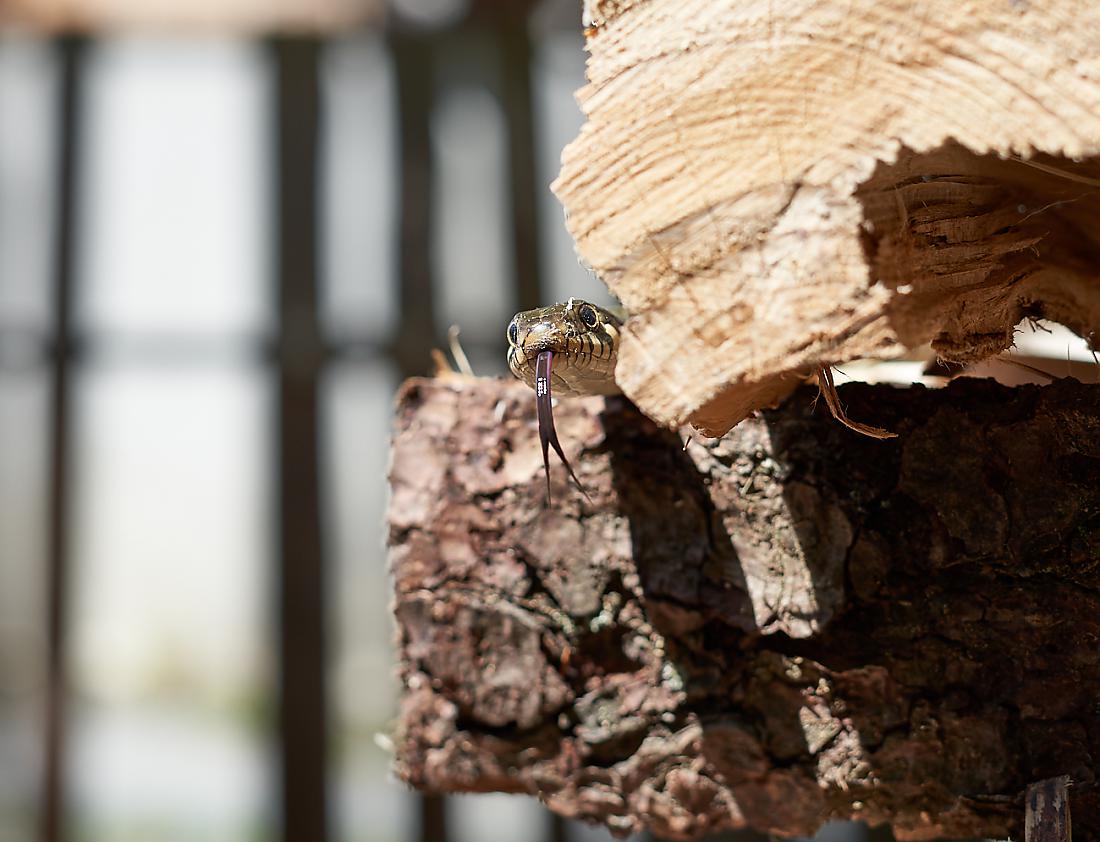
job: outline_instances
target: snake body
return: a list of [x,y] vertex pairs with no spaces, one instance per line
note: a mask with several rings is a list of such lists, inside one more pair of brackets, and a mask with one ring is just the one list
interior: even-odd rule
[[536,392],[536,409],[546,478],[548,502],[550,498],[548,446],[552,446],[583,494],[584,490],[564,454],[555,431],[552,409],[552,395],[612,395],[620,392],[614,377],[622,320],[618,315],[609,310],[576,298],[570,298],[566,303],[517,313],[507,328],[509,368],[516,377],[531,386]]

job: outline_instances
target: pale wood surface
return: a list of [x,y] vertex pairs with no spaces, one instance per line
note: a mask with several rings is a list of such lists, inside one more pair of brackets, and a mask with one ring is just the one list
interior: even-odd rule
[[617,377],[626,394],[650,417],[669,426],[691,421],[708,433],[720,434],[751,411],[790,391],[814,364],[899,355],[930,341],[945,360],[974,361],[1009,346],[1013,327],[1025,315],[1047,315],[1086,336],[1100,329],[1100,160],[1100,5],[1088,0],[1054,0],[1044,3],[1002,0],[791,0],[588,0],[588,84],[578,95],[588,121],[564,154],[557,190],[580,253],[633,314],[626,328]]

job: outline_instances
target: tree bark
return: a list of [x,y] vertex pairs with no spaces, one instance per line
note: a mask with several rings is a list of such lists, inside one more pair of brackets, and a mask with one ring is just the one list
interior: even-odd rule
[[672,426],[690,422],[709,434],[719,435],[749,413],[790,392],[800,379],[790,374],[856,358],[896,356],[928,343],[947,361],[974,362],[1011,346],[1014,326],[1028,315],[1060,321],[1089,339],[1100,332],[1100,64],[1100,5],[1088,0],[1017,1],[889,0],[588,0],[588,83],[578,96],[588,121],[565,153],[557,190],[579,253],[630,310],[616,376],[625,392],[651,419]]
[[574,399],[558,407],[558,430],[591,502],[568,485],[561,465],[553,466],[554,504],[547,507],[530,390],[514,382],[410,380],[400,392],[392,457],[389,529],[403,695],[396,741],[396,770],[407,783],[428,791],[504,791],[536,794],[558,812],[627,833],[645,828],[676,840],[745,825],[777,834],[811,834],[830,817],[891,823],[899,839],[1022,836],[1026,787],[1037,780],[1069,774],[1077,839],[1100,839],[1100,584],[1100,388],[1071,381],[1012,390],[989,381],[959,379],[942,390],[841,386],[840,398],[853,416],[900,433],[897,439],[877,442],[842,428],[805,389],[718,440],[683,443],[619,398]]

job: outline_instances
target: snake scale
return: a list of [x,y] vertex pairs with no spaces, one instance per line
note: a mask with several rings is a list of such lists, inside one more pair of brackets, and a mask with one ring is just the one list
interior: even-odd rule
[[553,447],[576,485],[588,497],[565,455],[556,434],[552,411],[552,396],[611,395],[620,393],[614,374],[623,319],[612,311],[576,298],[570,298],[566,303],[517,313],[507,327],[509,368],[515,376],[533,388],[536,394],[536,409],[547,487],[547,501],[551,500],[548,448]]

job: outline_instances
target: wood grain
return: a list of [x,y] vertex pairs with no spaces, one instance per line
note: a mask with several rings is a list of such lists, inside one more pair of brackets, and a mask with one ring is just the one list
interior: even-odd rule
[[626,394],[652,419],[672,427],[689,421],[709,434],[721,434],[750,412],[788,394],[815,366],[865,357],[892,357],[931,342],[944,359],[972,363],[1010,346],[1013,328],[1025,316],[1048,316],[1091,338],[1100,328],[1100,60],[1100,5],[1084,0],[1037,3],[1002,0],[801,0],[779,3],[770,0],[589,0],[588,83],[578,94],[587,122],[565,152],[556,189],[580,254],[633,314],[625,330],[617,377]]

